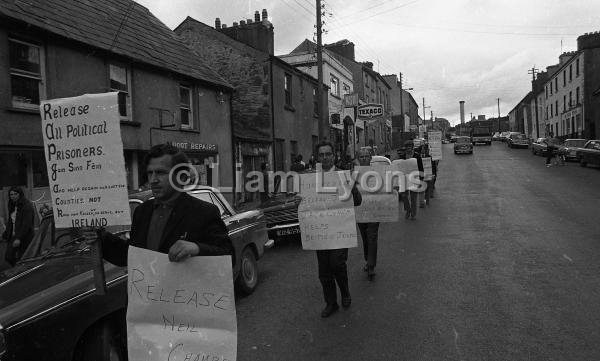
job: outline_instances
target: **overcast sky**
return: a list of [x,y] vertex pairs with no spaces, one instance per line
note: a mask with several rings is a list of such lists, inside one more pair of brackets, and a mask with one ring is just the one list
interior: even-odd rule
[[[425,97],[426,116],[445,117],[454,125],[459,121],[459,100],[464,100],[466,116],[484,114],[488,117],[497,116],[497,98],[500,98],[500,113],[505,116],[531,88],[531,77],[527,71],[534,66],[540,70],[557,63],[560,52],[577,50],[576,37],[581,34],[600,30],[600,0],[375,0],[371,1],[347,0],[323,0],[326,10],[324,44],[346,39],[355,43],[356,61],[372,61],[376,70],[383,74],[403,73],[406,88],[414,88],[411,92],[419,104],[422,117],[422,102]],[[276,55],[286,54],[305,39],[314,39],[315,0],[137,0],[173,30],[188,15],[213,27],[216,16],[229,26],[235,21],[253,17],[255,11],[266,9],[274,26]]]

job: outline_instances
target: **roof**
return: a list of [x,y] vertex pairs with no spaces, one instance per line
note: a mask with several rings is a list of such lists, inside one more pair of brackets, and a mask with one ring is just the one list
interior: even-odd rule
[[50,1],[16,0],[0,0],[0,18],[10,18],[27,23],[45,31],[126,57],[138,62],[151,65],[200,80],[223,88],[233,88],[228,83],[202,61],[181,39],[146,8],[131,0],[54,0]]

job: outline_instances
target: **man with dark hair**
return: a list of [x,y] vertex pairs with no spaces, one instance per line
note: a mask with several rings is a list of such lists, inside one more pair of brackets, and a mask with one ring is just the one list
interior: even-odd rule
[[160,144],[152,147],[144,160],[149,184],[154,197],[136,208],[133,214],[129,242],[125,243],[119,238],[103,230],[98,230],[98,235],[102,242],[104,259],[123,267],[127,262],[127,251],[129,245],[169,254],[169,261],[178,262],[194,256],[234,255],[233,246],[224,223],[217,208],[211,204],[195,198],[182,191],[177,170],[186,170],[187,158],[179,149],[169,144]]
[[[340,291],[342,300],[341,302],[343,307],[349,307],[351,304],[351,297],[349,289],[346,263],[348,256],[348,248],[340,248],[342,249],[317,250],[318,269],[319,279],[322,285],[326,306],[322,311],[321,316],[324,318],[328,317],[339,309],[337,302],[337,298],[336,281]],[[334,164],[334,147],[329,141],[321,141],[316,145],[317,162],[321,163],[322,171],[325,172],[338,171]],[[353,201],[355,206],[360,205],[362,198],[355,186],[352,190]]]

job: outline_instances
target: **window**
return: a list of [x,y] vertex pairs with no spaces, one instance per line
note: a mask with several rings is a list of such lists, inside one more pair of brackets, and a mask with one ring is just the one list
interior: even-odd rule
[[577,106],[580,102],[580,99],[579,101],[580,95],[580,90],[578,86],[576,89],[576,99],[575,99]]
[[558,100],[556,100],[555,103],[555,108],[554,106],[555,110],[555,115],[558,115]]
[[338,97],[340,96],[339,91],[340,91],[339,86],[339,82],[338,78],[332,75],[330,77],[330,93],[335,96]]
[[553,104],[550,104],[550,116],[553,116],[554,112],[553,108]]
[[563,87],[567,86],[566,85],[566,70],[564,70],[563,73]]
[[552,80],[549,85],[550,85],[550,95],[554,94],[553,93],[553,89]]
[[285,104],[289,106],[292,106],[292,79],[291,75],[286,73],[284,79],[284,84],[285,100]]
[[580,64],[579,58],[577,59],[576,60],[576,77],[578,77],[580,73],[580,68],[579,64]]
[[554,79],[555,81],[555,92],[558,92],[558,76]]
[[572,107],[573,106],[572,97],[572,91],[569,91],[569,107]]
[[343,83],[343,95],[349,94],[351,93],[350,88],[350,86],[345,83]]
[[572,80],[572,72],[573,64],[571,63],[569,67],[569,82],[573,81]]
[[182,84],[181,83],[179,88],[180,96],[180,106],[179,104],[180,116],[181,128],[186,128],[190,129],[193,128],[193,123],[192,100],[192,91],[190,87]]
[[43,66],[44,62],[42,47],[32,44],[13,39],[9,39],[10,75],[12,106],[18,108],[35,109],[39,108],[40,99],[45,99],[45,94],[43,85],[44,79],[44,70]]
[[545,96],[547,100],[548,97],[548,85],[546,85],[545,88]]
[[290,141],[290,164],[293,164],[298,154],[298,146],[297,141]]
[[563,112],[567,111],[566,110],[566,93],[563,97]]
[[131,86],[130,73],[127,67],[113,63],[109,64],[110,90],[119,92],[118,97],[119,114],[120,114],[122,120],[131,120]]
[[545,119],[547,120],[549,116],[548,110],[548,106],[546,106],[545,112],[546,114]]
[[369,77],[367,73],[365,71],[364,76],[365,82],[365,86],[367,87],[371,86],[369,84]]

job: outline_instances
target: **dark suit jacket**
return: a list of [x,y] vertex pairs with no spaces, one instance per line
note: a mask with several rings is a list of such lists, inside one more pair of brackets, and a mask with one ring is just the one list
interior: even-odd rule
[[[187,232],[186,240],[197,244],[199,248],[199,256],[234,255],[233,245],[228,235],[228,231],[221,217],[217,207],[209,203],[197,199],[183,192],[176,202],[163,232],[158,252],[168,253],[171,246]],[[127,262],[127,250],[129,245],[147,249],[147,235],[154,208],[154,200],[150,199],[137,207],[133,215],[129,243],[107,232],[102,232],[101,236],[104,258],[115,265],[125,266]]]
[[[20,259],[24,251],[26,250],[34,236],[34,232],[35,210],[33,205],[28,199],[21,199],[17,207],[16,219],[15,219],[14,225],[9,214],[7,225],[2,237],[4,239],[8,242],[5,254],[5,260],[12,265]],[[13,247],[12,243],[15,239],[20,239],[20,247]],[[13,228],[15,233],[14,237],[12,236]]]

